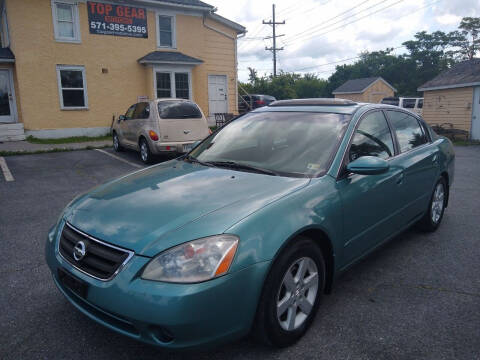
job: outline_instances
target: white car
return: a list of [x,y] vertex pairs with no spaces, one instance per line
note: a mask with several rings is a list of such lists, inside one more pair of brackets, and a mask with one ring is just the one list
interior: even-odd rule
[[384,104],[392,105],[407,109],[416,113],[421,116],[423,112],[423,104],[424,98],[406,97],[389,97],[382,99],[381,103]]

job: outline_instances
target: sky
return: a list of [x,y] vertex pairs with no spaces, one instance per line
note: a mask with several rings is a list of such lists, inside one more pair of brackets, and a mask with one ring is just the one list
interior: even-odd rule
[[[401,44],[405,41],[413,39],[415,33],[424,30],[430,32],[441,30],[446,32],[456,30],[462,18],[466,16],[480,16],[480,0],[318,0],[275,0],[276,10],[276,22],[285,20],[286,24],[277,26],[277,34],[285,34],[277,40],[277,47],[284,47],[283,51],[278,52],[277,69],[288,72],[313,73],[324,79],[335,71],[335,65],[353,63],[362,51],[374,51],[393,47],[396,54],[405,53],[405,48]],[[246,27],[248,32],[244,38],[238,40],[239,80],[244,81],[248,80],[248,67],[256,68],[259,75],[273,73],[272,53],[264,48],[272,46],[272,40],[263,38],[272,35],[272,26],[262,24],[262,20],[270,20],[272,16],[272,2],[261,0],[204,0],[217,8],[217,13]]]

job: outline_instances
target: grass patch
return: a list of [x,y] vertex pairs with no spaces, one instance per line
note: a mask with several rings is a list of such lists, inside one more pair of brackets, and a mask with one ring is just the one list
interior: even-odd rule
[[0,151],[0,156],[4,156],[29,155],[48,153],[67,152],[73,151],[90,150],[112,147],[108,145],[104,145],[106,146],[88,146],[84,148],[75,149],[61,148],[47,149],[43,150],[29,151]]
[[81,136],[77,137],[73,137],[53,139],[44,139],[36,138],[30,135],[26,140],[31,143],[38,144],[59,144],[78,143],[94,141],[102,141],[111,140],[111,136],[109,135],[94,137]]
[[476,145],[480,145],[480,141],[478,140],[456,140],[452,142],[454,143],[453,144],[457,146],[467,146]]

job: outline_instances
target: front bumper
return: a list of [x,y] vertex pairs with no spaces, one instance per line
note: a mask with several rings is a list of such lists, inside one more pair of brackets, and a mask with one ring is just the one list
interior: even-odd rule
[[[60,234],[49,234],[46,249],[46,259],[56,285],[68,300],[79,310],[92,319],[113,330],[138,340],[155,345],[175,349],[188,348],[214,344],[235,339],[246,335],[250,330],[254,317],[264,278],[270,262],[262,262],[213,280],[196,284],[173,284],[144,280],[140,278],[140,273],[151,258],[135,255],[111,281],[100,281],[78,271],[59,255],[56,244]],[[84,299],[63,285],[58,276],[58,267],[89,284],[88,294]]]

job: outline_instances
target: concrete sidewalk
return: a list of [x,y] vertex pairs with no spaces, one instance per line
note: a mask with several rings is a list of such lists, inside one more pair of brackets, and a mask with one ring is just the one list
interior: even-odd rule
[[14,153],[23,152],[29,153],[34,152],[44,152],[66,150],[78,150],[90,148],[99,148],[108,147],[112,146],[112,140],[104,140],[102,141],[94,141],[73,143],[57,144],[36,144],[25,141],[4,142],[0,142],[0,153],[5,152],[10,152]]

